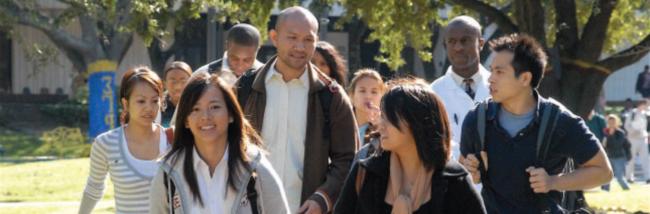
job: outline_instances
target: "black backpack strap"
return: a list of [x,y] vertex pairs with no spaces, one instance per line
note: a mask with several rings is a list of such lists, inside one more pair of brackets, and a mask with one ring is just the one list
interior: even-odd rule
[[256,72],[252,69],[250,69],[241,76],[238,81],[237,92],[237,98],[241,107],[244,108],[246,105],[247,100],[251,92],[252,88],[253,81],[254,81],[256,76]]
[[486,101],[478,104],[477,109],[477,130],[479,137],[479,141],[474,144],[475,148],[474,149],[477,154],[480,155],[480,151],[482,151],[485,147],[485,143],[486,121],[486,117],[488,106],[488,101]]
[[170,211],[170,214],[174,214],[175,213],[173,197],[174,197],[176,189],[175,186],[174,182],[170,179],[167,173],[168,172],[163,171],[164,180],[164,184],[167,194],[168,192],[167,199]]
[[208,65],[208,70],[206,71],[210,74],[218,73],[221,72],[222,65],[223,59],[220,59]]
[[258,193],[255,187],[256,181],[256,176],[257,178],[255,171],[253,171],[251,176],[250,177],[247,187],[247,198],[250,204],[252,214],[259,214],[259,208],[257,204]]
[[[542,112],[536,144],[536,159],[535,163],[536,167],[543,167],[548,154],[548,151],[550,147],[552,137],[555,130],[560,113],[560,108],[552,103],[548,103],[544,108]],[[539,194],[536,194],[536,202],[537,206],[541,211],[541,213],[551,213],[550,207],[548,203],[552,200],[548,194],[549,193],[543,193]]]
[[323,131],[323,136],[326,141],[329,141],[331,136],[331,126],[330,128],[331,123],[330,106],[331,106],[333,93],[328,87],[322,89],[318,92],[324,118]]

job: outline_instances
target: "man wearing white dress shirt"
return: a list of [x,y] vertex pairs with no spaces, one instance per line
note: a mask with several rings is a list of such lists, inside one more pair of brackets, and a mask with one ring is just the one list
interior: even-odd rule
[[431,85],[432,89],[439,95],[445,105],[450,123],[451,131],[452,135],[451,150],[452,157],[455,159],[459,158],[460,150],[459,144],[462,131],[462,124],[467,113],[474,107],[476,103],[489,97],[488,79],[491,74],[480,63],[480,52],[485,42],[481,35],[481,26],[476,20],[468,16],[459,16],[451,20],[447,26],[444,33],[444,46],[446,49],[448,59],[451,64],[444,75],[434,81]]

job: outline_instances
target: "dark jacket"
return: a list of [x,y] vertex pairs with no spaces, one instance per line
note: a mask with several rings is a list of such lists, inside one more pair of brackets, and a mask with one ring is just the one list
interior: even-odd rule
[[[568,158],[572,159],[577,166],[581,166],[600,152],[600,142],[591,132],[582,119],[557,102],[542,97],[535,90],[533,94],[537,101],[533,120],[515,135],[511,136],[502,126],[498,118],[501,105],[490,100],[486,111],[485,142],[483,151],[487,152],[487,158],[489,170],[481,170],[482,194],[488,213],[540,213],[541,211],[537,204],[537,197],[530,186],[529,175],[525,170],[531,166],[543,167],[549,175],[555,175],[561,173]],[[480,151],[476,142],[480,142],[477,123],[478,119],[478,111],[475,107],[467,115],[464,121],[460,145],[462,155],[473,154],[478,155]],[[542,119],[541,114],[553,105],[560,109],[553,133],[548,133],[545,137],[549,143],[545,158],[540,164],[536,158],[537,152],[537,140]],[[553,214],[559,212],[559,207],[562,196],[559,191],[549,191],[550,199],[546,200]]]
[[[385,202],[385,198],[388,185],[388,181],[390,173],[390,152],[384,152],[375,156],[361,161],[353,166],[351,171],[345,182],[340,196],[334,208],[334,213],[349,213],[366,214],[391,213],[392,207]],[[463,167],[454,160],[450,160],[443,169],[436,170],[432,176],[431,193],[431,200],[422,205],[415,213],[467,213],[471,214],[480,213],[486,213],[483,202],[479,194],[475,190],[472,184],[469,175]],[[359,167],[364,168],[366,172],[365,177],[360,187],[360,193],[356,191],[356,183]]]
[[614,133],[610,135],[607,132],[606,145],[604,145],[606,153],[609,158],[624,158],[631,159],[631,153],[630,149],[631,145],[626,136],[625,132],[621,129],[617,129]]
[[[328,88],[321,78],[330,79],[317,70],[314,65],[308,63],[309,93],[307,115],[303,175],[303,183],[301,197],[301,204],[308,199],[313,199],[320,203],[321,207],[325,208],[325,202],[314,192],[319,191],[327,196],[331,205],[337,200],[339,192],[354,156],[358,138],[358,132],[350,101],[343,88],[338,85],[333,89]],[[255,71],[255,76],[249,96],[242,106],[246,116],[258,133],[262,131],[264,115],[266,104],[266,94],[265,77],[276,57],[274,57],[261,68]],[[321,90],[333,90],[330,107],[330,140],[326,141],[322,131],[325,121],[318,93]],[[236,87],[240,86],[238,81]]]

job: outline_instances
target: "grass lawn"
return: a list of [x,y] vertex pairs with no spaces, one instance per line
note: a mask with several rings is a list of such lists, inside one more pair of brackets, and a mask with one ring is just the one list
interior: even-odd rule
[[[88,174],[89,158],[74,159],[18,163],[0,163],[0,198],[0,202],[50,202],[57,201],[79,202]],[[599,210],[610,211],[623,211],[621,213],[633,213],[639,211],[650,214],[650,185],[634,184],[629,191],[622,191],[617,184],[612,183],[612,192],[595,191],[586,193],[588,203],[593,207]],[[0,213],[76,213],[78,206],[74,205],[59,206],[52,205],[50,206],[39,206],[29,207],[25,206],[15,207],[0,207]],[[109,179],[107,179],[107,186],[103,200],[95,209],[95,213],[114,213],[113,203],[107,202],[113,200],[113,189]]]
[[615,181],[610,184],[611,192],[606,192],[602,191],[586,192],[585,196],[589,205],[599,210],[612,211],[621,211],[627,213],[634,213],[638,211],[645,213],[650,213],[650,185],[635,184],[631,186],[630,191],[623,191]]
[[[80,201],[89,171],[89,158],[74,159],[10,164],[0,164],[0,202],[34,202],[57,201]],[[103,200],[113,200],[113,188],[109,178],[107,179],[106,188]]]

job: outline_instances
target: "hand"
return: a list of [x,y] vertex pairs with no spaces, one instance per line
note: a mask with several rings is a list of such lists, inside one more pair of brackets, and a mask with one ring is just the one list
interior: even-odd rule
[[479,164],[478,160],[474,154],[469,154],[464,157],[461,155],[459,159],[459,162],[470,172],[472,179],[474,183],[480,183],[481,176],[478,168]]
[[531,166],[526,169],[526,172],[529,173],[530,179],[529,177],[530,184],[531,182],[531,187],[535,193],[547,193],[552,190],[554,189],[555,177],[551,176],[548,175],[544,168],[536,168]]
[[381,110],[380,112],[380,108],[374,105],[370,102],[366,102],[365,105],[364,105],[368,114],[368,119],[371,124],[376,125],[380,116]]
[[312,200],[306,200],[303,205],[299,208],[298,213],[303,214],[320,214],[322,213],[322,209],[321,208],[317,202]]

